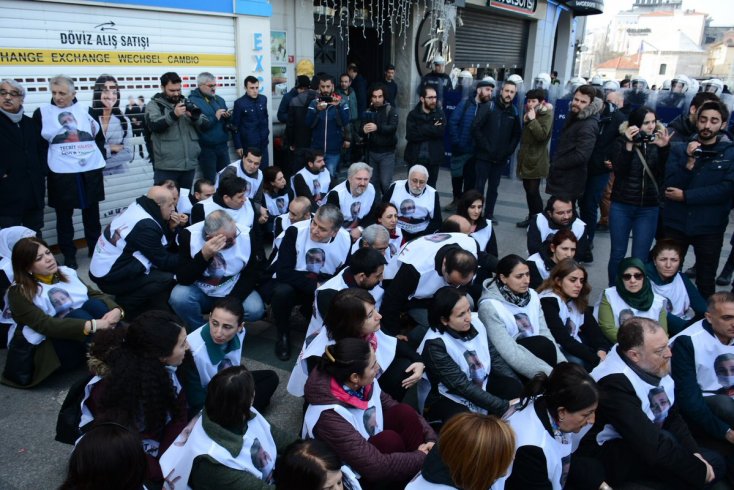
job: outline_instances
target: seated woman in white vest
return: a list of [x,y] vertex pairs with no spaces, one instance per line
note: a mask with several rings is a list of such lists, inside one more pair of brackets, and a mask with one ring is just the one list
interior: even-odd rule
[[459,413],[470,412],[502,416],[512,403],[508,400],[518,398],[522,391],[522,384],[510,368],[488,341],[485,327],[471,311],[469,301],[458,289],[444,286],[436,292],[429,308],[429,322],[431,327],[418,350],[426,365],[426,374],[419,390],[419,397],[426,396],[424,416],[427,420],[445,423]]
[[368,341],[375,351],[380,368],[377,376],[383,391],[399,401],[403,400],[406,390],[418,382],[423,374],[425,367],[419,354],[409,347],[406,342],[398,340],[382,332],[380,325],[381,316],[376,307],[376,301],[369,291],[358,287],[340,290],[332,298],[324,320],[324,325],[315,337],[307,340],[298,362],[294,367],[288,387],[292,394],[303,396],[303,389],[309,373],[314,369],[323,355],[326,347],[345,338],[357,338]]
[[82,414],[79,426],[83,431],[92,421],[113,421],[137,431],[146,454],[147,464],[147,488],[161,488],[164,478],[158,459],[176,439],[188,423],[186,397],[176,371],[187,355],[188,345],[185,329],[174,314],[159,310],[152,310],[139,315],[128,327],[102,331],[97,334],[91,347],[88,364],[91,371],[96,374],[87,384],[81,406]]
[[278,459],[274,474],[276,482],[276,490],[322,490],[327,489],[362,490],[357,477],[348,466],[343,465],[338,455],[323,442],[315,439],[297,440],[289,445]]
[[263,182],[262,187],[263,189],[261,205],[268,211],[268,220],[265,226],[267,232],[272,233],[275,219],[277,217],[288,213],[290,203],[294,200],[295,195],[292,189],[288,184],[280,167],[276,166],[267,167],[263,172]]
[[615,286],[605,289],[602,295],[595,315],[602,331],[610,342],[616,343],[618,329],[627,319],[636,316],[656,320],[667,333],[667,322],[666,301],[664,297],[654,292],[651,282],[647,276],[645,267],[641,260],[629,257],[622,260],[618,267]]
[[252,404],[257,392],[252,374],[242,365],[227,367],[215,375],[208,386],[205,407],[200,416],[194,418],[160,459],[161,468],[168,481],[176,481],[184,488],[213,488],[228,490],[273,488],[273,473],[279,448],[284,448],[295,438],[273,428]]
[[517,255],[511,254],[501,259],[497,266],[497,275],[494,279],[485,281],[478,311],[480,320],[486,329],[489,341],[515,372],[525,378],[530,379],[539,372],[549,374],[555,364],[566,360],[553,338],[546,324],[538,295],[535,291],[529,288],[530,273],[526,261]]
[[[5,297],[8,287],[13,283],[14,279],[11,256],[13,248],[18,241],[23,238],[36,236],[36,232],[23,226],[12,226],[0,230],[0,312],[5,309]],[[12,323],[12,319],[0,317],[0,346],[5,346],[7,342],[7,338],[8,325]]]
[[410,406],[397,402],[380,389],[379,383],[375,379],[380,368],[375,352],[369,342],[354,338],[345,338],[326,348],[318,367],[311,372],[305,388],[305,398],[309,405],[304,417],[303,436],[322,440],[339,455],[343,462],[358,474],[362,483],[382,488],[392,485],[406,484],[419,470],[437,438],[435,433],[423,418]]
[[514,432],[507,423],[495,417],[473,413],[462,413],[456,415],[442,427],[436,449],[429,453],[419,474],[407,485],[406,490],[447,490],[451,489],[480,490],[494,489],[493,484],[506,475],[513,461],[515,452],[515,437]]
[[[190,416],[196,415],[204,405],[207,386],[214,375],[227,367],[240,365],[242,361],[245,335],[244,315],[245,311],[241,302],[236,298],[229,296],[217,300],[212,309],[208,322],[187,336],[191,355],[182,366],[183,372],[183,384],[186,392]],[[279,383],[278,375],[272,370],[251,371],[256,389],[252,405],[260,412],[269,405],[271,398]]]
[[[58,369],[73,370],[83,366],[86,360],[88,342],[94,332],[113,328],[123,317],[123,310],[108,296],[91,288],[79,279],[75,270],[58,264],[45,242],[35,237],[27,237],[19,240],[13,249],[11,257],[14,281],[8,290],[8,304],[3,316],[12,325],[8,333],[8,354],[1,382],[16,387],[31,387],[37,385]],[[31,355],[19,354],[31,350]]]
[[456,214],[468,220],[470,224],[470,230],[469,235],[478,242],[479,264],[476,277],[473,284],[477,286],[474,292],[478,297],[481,293],[481,284],[494,273],[498,259],[497,239],[492,226],[492,221],[485,218],[483,213],[485,200],[483,194],[475,189],[470,189],[463,194],[457,203]]
[[668,329],[670,336],[676,335],[689,326],[703,318],[707,308],[707,303],[697,288],[686,275],[680,271],[682,249],[678,243],[670,239],[657,240],[651,252],[652,261],[645,264],[647,276],[651,283],[653,291],[666,299],[666,306]]
[[372,167],[363,162],[354,162],[347,171],[347,179],[334,187],[327,195],[326,202],[340,208],[344,217],[343,227],[350,233],[352,240],[356,240],[360,237],[365,226],[369,224],[373,215],[372,211],[376,203],[376,194],[374,186],[370,182],[372,175]]
[[549,376],[539,372],[527,386],[522,400],[507,420],[515,432],[517,447],[513,464],[509,475],[491,489],[496,490],[524,490],[529,488],[566,489],[609,489],[604,480],[604,472],[602,464],[594,459],[573,454],[575,448],[594,422],[599,396],[597,384],[582,367],[572,363],[559,363]]
[[397,256],[405,241],[402,231],[397,225],[398,221],[398,210],[396,206],[389,202],[383,202],[378,204],[374,212],[376,223],[385,227],[389,234],[389,241],[388,246],[390,253],[390,258]]
[[562,229],[557,232],[542,245],[541,251],[533,254],[528,257],[527,262],[530,272],[530,287],[537,291],[542,282],[548,279],[551,271],[561,260],[569,258],[573,259],[576,254],[577,238],[570,229]]
[[557,344],[568,360],[584,367],[590,371],[603,360],[612,345],[604,336],[587,303],[591,290],[586,269],[572,258],[567,258],[560,261],[552,270],[549,277],[538,288],[541,305],[546,323]]

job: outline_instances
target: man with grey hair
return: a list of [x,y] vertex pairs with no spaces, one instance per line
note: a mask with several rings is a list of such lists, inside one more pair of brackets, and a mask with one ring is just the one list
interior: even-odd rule
[[349,167],[346,180],[333,188],[328,194],[326,202],[339,208],[344,216],[343,226],[350,234],[353,240],[357,240],[362,235],[364,220],[369,216],[376,202],[375,195],[375,188],[370,182],[372,175],[372,168],[364,162],[355,162]]
[[398,226],[402,231],[407,241],[437,231],[441,225],[442,220],[439,196],[435,188],[427,184],[429,177],[428,169],[422,165],[413,165],[408,172],[408,179],[395,181],[383,196],[383,202],[391,202],[398,210]]
[[274,276],[264,287],[262,291],[265,297],[270,299],[271,309],[277,329],[276,356],[282,360],[288,360],[291,354],[290,339],[290,314],[294,306],[299,305],[306,310],[312,305],[316,288],[335,275],[346,262],[350,254],[351,240],[348,232],[341,227],[344,220],[342,213],[335,205],[325,204],[318,209],[313,218],[299,222],[289,227],[285,233],[277,254],[269,270]]
[[702,488],[724,473],[723,462],[717,454],[698,447],[680,413],[675,395],[675,383],[670,374],[672,356],[667,333],[655,320],[632,316],[618,330],[617,343],[602,362],[590,374],[598,384],[600,394],[595,423],[593,412],[587,416],[594,424],[581,443],[578,454],[595,458],[604,465],[605,481],[614,487],[651,481],[661,484],[652,488],[681,489]]
[[40,155],[41,142],[39,129],[31,118],[24,115],[23,106],[25,88],[13,79],[2,79],[0,83],[0,148],[3,148],[3,157],[0,161],[0,228],[15,226],[24,226],[39,233],[43,225],[43,217],[45,186],[45,171]]
[[255,287],[259,275],[250,236],[251,230],[238,224],[225,210],[215,210],[207,215],[205,220],[184,229],[179,236],[180,259],[176,275],[178,282],[171,293],[169,303],[174,312],[185,322],[187,331],[191,332],[203,324],[202,314],[210,312],[217,299],[224,297],[231,296],[242,302],[245,313],[244,320],[250,322],[258,320],[264,315],[264,305]]
[[227,107],[226,103],[222,97],[216,95],[217,83],[216,77],[210,72],[202,72],[197,77],[197,88],[190,93],[189,100],[198,107],[210,122],[209,126],[205,129],[200,130],[199,144],[201,149],[198,159],[201,173],[204,178],[214,181],[217,173],[227,166],[231,161],[228,148],[229,133],[226,129],[232,113]]
[[389,247],[390,236],[388,230],[382,225],[376,223],[364,228],[361,238],[355,242],[352,248],[352,254],[361,248],[371,248],[380,252],[388,260],[392,257]]

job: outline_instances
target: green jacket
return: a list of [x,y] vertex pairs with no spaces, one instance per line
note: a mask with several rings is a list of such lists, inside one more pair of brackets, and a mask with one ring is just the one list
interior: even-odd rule
[[354,122],[358,120],[360,116],[358,109],[356,96],[353,87],[350,91],[348,95],[340,88],[336,89],[336,93],[340,95],[345,100],[349,107],[350,113],[350,122]]
[[152,97],[145,109],[145,123],[151,131],[151,138],[154,155],[154,168],[159,170],[182,171],[194,170],[198,164],[198,158],[200,151],[198,130],[207,130],[211,123],[206,116],[202,115],[195,119],[185,115],[180,117],[175,116],[173,112],[175,106],[160,93]]
[[[49,338],[38,345],[34,355],[34,368],[33,379],[29,385],[21,386],[14,383],[4,377],[0,378],[0,383],[18,388],[30,388],[36,386],[58,369],[61,365],[50,338],[73,340],[81,343],[87,341],[90,337],[84,335],[84,325],[87,320],[71,318],[56,318],[48,315],[22,294],[17,286],[11,286],[8,291],[8,303],[12,312],[13,318],[18,325],[27,325],[40,334],[44,335]],[[109,296],[87,286],[89,299],[98,299],[104,302],[110,310],[118,306]],[[22,335],[22,328],[16,328],[15,336]]]
[[536,112],[536,119],[526,122],[521,135],[518,157],[517,176],[522,179],[539,179],[547,177],[549,168],[549,156],[548,143],[550,139],[553,123],[553,108],[549,103],[544,103]]
[[[207,455],[202,455],[195,458],[193,464],[188,483],[189,487],[199,490],[274,490],[276,485],[269,485],[256,476],[244,471],[236,470],[223,465]],[[242,429],[237,432],[227,429],[211,421],[204,410],[202,414],[202,426],[207,435],[215,442],[229,451],[233,456],[237,456],[242,449],[244,433]],[[271,433],[279,453],[296,438],[271,425]]]

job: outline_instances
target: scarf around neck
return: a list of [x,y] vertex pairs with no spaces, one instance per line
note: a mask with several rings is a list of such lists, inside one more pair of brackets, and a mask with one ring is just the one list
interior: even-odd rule
[[530,302],[531,296],[529,290],[522,294],[518,294],[512,291],[509,287],[504,284],[498,284],[498,289],[504,299],[509,302],[519,307],[524,307]]
[[7,117],[15,124],[19,124],[22,119],[24,115],[24,111],[22,105],[17,113],[11,113],[6,111],[2,109],[0,109],[0,113],[4,114]]
[[[635,309],[644,311],[649,310],[652,305],[654,298],[654,293],[650,284],[650,280],[647,276],[645,266],[641,260],[633,257],[629,257],[622,260],[617,269],[616,284],[616,291],[625,303]],[[626,289],[622,276],[626,269],[631,267],[637,269],[644,275],[643,285],[640,291],[633,293]]]

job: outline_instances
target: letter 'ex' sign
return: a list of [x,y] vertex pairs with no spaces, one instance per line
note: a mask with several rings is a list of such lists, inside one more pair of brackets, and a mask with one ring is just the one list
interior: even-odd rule
[[535,13],[537,5],[537,0],[488,0],[488,6],[523,14],[530,15]]

